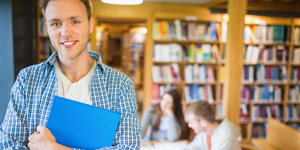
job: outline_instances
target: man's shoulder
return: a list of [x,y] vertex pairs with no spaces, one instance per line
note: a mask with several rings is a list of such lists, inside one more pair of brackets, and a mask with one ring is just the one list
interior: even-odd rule
[[229,137],[233,136],[236,137],[239,135],[239,131],[236,125],[235,125],[226,118],[225,118],[219,125],[217,129],[216,130],[216,135],[227,135]]
[[19,72],[18,77],[24,77],[35,76],[37,77],[39,75],[45,74],[47,69],[47,65],[46,62],[42,62],[42,63],[29,66],[25,68],[24,68]]
[[102,64],[103,69],[104,68],[107,79],[108,77],[110,81],[121,82],[125,83],[132,82],[130,78],[128,76],[121,72],[111,67],[104,64]]

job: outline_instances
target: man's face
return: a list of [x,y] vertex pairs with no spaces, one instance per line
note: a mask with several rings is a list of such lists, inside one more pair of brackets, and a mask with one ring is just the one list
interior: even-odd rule
[[45,11],[46,25],[49,36],[52,43],[55,48],[58,52],[60,59],[71,60],[79,57],[84,52],[88,52],[87,48],[87,44],[89,39],[89,35],[92,31],[94,22],[92,18],[88,20],[86,8],[82,2],[78,0],[56,0],[54,1],[50,1],[47,6]]
[[204,127],[202,126],[200,122],[202,121],[197,120],[195,115],[192,113],[191,113],[187,115],[188,120],[188,124],[189,128],[192,128],[196,134],[200,133],[200,132],[204,131]]

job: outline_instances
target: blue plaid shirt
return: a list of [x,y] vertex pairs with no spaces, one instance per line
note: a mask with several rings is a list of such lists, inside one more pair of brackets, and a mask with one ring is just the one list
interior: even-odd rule
[[[53,98],[58,94],[58,83],[54,65],[57,59],[58,55],[55,51],[48,60],[39,64],[28,67],[22,70],[19,74],[11,91],[10,99],[5,118],[0,127],[0,149],[29,149],[27,146],[29,136],[35,132],[38,125],[42,125],[46,126],[50,111]],[[113,142],[113,146],[102,148],[103,149],[140,149],[140,139],[141,129],[139,119],[137,112],[137,104],[133,85],[131,80],[123,74],[107,66],[102,63],[100,55],[94,52],[89,52],[90,57],[97,61],[97,64],[94,69],[94,74],[92,78],[90,86],[91,96],[91,100],[94,106],[100,107],[116,111],[121,113],[121,119]]]

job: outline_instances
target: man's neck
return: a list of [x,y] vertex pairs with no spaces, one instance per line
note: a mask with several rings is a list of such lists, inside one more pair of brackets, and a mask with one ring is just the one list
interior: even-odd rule
[[212,135],[215,130],[219,125],[219,123],[217,122],[213,122],[215,123],[209,123],[206,128],[206,132],[209,136],[213,136]]
[[59,56],[57,61],[60,69],[67,79],[73,83],[78,81],[88,74],[88,73],[92,68],[95,62],[88,54],[87,57],[76,58],[71,60],[61,59],[59,59]]

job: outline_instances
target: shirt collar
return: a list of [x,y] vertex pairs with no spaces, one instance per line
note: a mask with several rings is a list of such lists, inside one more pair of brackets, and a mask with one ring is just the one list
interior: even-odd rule
[[[95,66],[99,66],[105,74],[105,68],[103,63],[102,60],[101,56],[96,52],[92,51],[89,51],[89,56],[93,59],[95,60],[97,65]],[[57,51],[54,51],[51,56],[47,59],[46,63],[49,63],[51,66],[55,64],[57,60],[58,56],[58,55]]]

